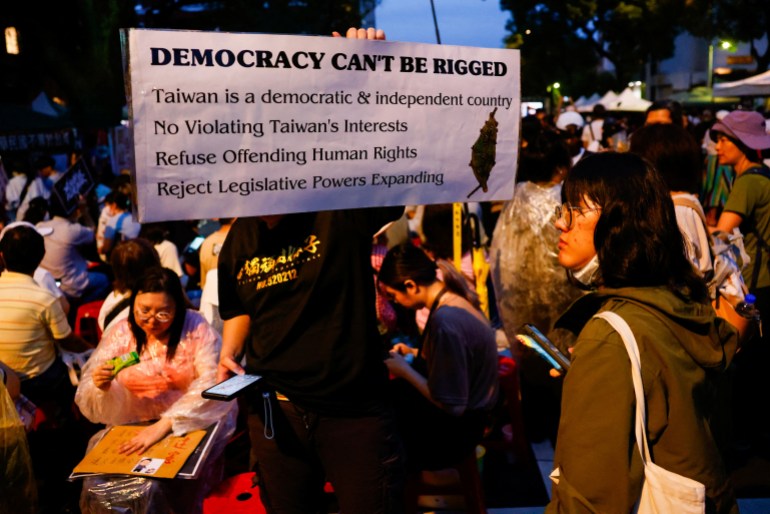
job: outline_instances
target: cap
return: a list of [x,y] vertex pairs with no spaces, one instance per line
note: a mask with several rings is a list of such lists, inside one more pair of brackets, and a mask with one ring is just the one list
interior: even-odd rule
[[0,239],[1,241],[7,231],[20,226],[25,226],[33,229],[37,231],[40,235],[44,237],[53,233],[54,229],[51,227],[37,227],[31,223],[24,221],[15,221],[5,226],[0,233]]
[[717,133],[722,133],[739,141],[749,148],[755,150],[770,149],[770,136],[766,131],[765,118],[760,114],[753,111],[743,111],[737,110],[730,113],[721,120],[715,123],[710,130],[710,136],[713,141],[717,141]]
[[580,128],[585,124],[583,117],[579,113],[572,111],[567,111],[560,114],[556,122],[556,125],[559,130],[566,130],[567,126],[573,124]]

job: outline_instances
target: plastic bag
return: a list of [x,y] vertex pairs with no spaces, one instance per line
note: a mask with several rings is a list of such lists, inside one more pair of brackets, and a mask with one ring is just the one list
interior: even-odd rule
[[529,182],[522,182],[516,185],[514,199],[506,203],[498,219],[493,236],[490,251],[491,274],[499,313],[508,341],[514,341],[518,328],[525,323],[532,323],[552,339],[559,347],[571,340],[571,336],[563,331],[550,332],[554,322],[582,292],[569,283],[565,270],[558,264],[558,246],[559,232],[554,226],[555,207],[561,204],[561,185],[543,186]]
[[18,415],[15,406],[1,380],[0,383],[0,471],[0,512],[7,513],[21,514],[34,512],[37,501],[36,485],[27,440],[25,427]]

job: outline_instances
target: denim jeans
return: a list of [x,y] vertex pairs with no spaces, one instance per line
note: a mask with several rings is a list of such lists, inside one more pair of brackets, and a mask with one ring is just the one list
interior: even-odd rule
[[261,499],[269,514],[306,514],[326,512],[324,503],[323,488],[325,481],[329,481],[334,488],[341,512],[348,514],[394,514],[403,512],[403,488],[404,484],[403,451],[400,440],[395,433],[392,414],[384,409],[380,414],[363,417],[339,417],[327,416],[301,409],[291,402],[276,400],[274,395],[270,394],[269,405],[255,404],[249,422],[252,445],[252,456],[256,459],[255,470],[259,480]]

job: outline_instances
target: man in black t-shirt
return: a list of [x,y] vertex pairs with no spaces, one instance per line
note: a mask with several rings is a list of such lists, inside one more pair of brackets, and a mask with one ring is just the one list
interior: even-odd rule
[[252,398],[250,419],[252,454],[259,480],[262,500],[269,512],[323,513],[322,485],[326,479],[333,484],[342,513],[393,513],[403,511],[402,445],[394,433],[392,417],[385,404],[386,369],[382,361],[388,353],[381,344],[377,328],[370,257],[372,237],[381,226],[400,217],[403,207],[306,213],[238,219],[233,225],[219,257],[219,286],[220,314],[224,320],[223,343],[218,375],[219,381],[244,370],[237,364],[245,351],[248,370],[263,376],[261,393]]

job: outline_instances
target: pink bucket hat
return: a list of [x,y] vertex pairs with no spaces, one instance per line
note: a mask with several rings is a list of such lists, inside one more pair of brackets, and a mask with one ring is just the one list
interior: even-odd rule
[[711,139],[716,141],[716,133],[720,132],[739,141],[749,148],[755,150],[761,150],[770,148],[770,136],[766,131],[766,126],[764,117],[759,113],[751,111],[742,111],[738,110],[730,113],[721,120],[715,123],[710,130]]

